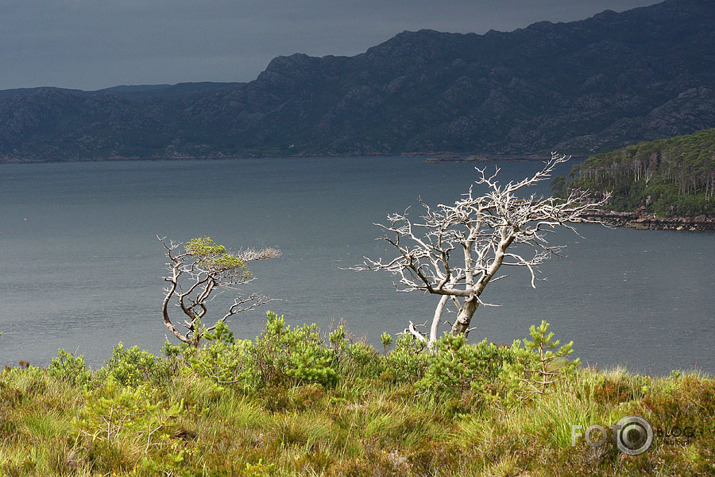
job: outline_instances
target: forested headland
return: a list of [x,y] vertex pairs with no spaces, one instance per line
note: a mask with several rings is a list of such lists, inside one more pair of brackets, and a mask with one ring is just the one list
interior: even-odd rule
[[715,214],[715,129],[708,129],[692,134],[638,144],[610,152],[594,155],[581,164],[574,166],[568,178],[562,177],[553,180],[553,188],[563,194],[566,190],[587,189],[599,197],[608,192],[612,194],[606,208],[613,211],[637,214],[641,216],[649,214],[662,218],[691,218],[700,217],[699,221],[708,221],[708,216]]

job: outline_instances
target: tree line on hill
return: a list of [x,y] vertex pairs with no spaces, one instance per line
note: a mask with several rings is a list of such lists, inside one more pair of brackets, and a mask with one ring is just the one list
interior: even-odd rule
[[694,134],[643,143],[592,156],[580,165],[574,166],[569,177],[556,178],[552,184],[555,190],[562,194],[568,189],[586,189],[598,193],[610,192],[611,196],[607,208],[618,211],[643,211],[667,217],[672,216],[690,217],[715,214],[715,129],[707,129]]

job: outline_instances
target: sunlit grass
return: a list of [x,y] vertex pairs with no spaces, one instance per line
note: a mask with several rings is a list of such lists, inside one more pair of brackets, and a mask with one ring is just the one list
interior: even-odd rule
[[[162,374],[161,385],[147,382],[140,388],[125,387],[94,370],[90,387],[73,386],[40,368],[13,369],[0,376],[0,475],[132,475],[317,475],[436,475],[443,476],[482,475],[512,476],[569,475],[709,475],[715,472],[715,424],[715,380],[701,372],[676,372],[666,377],[640,376],[620,367],[602,371],[586,368],[567,373],[543,393],[505,393],[505,383],[494,383],[492,390],[448,389],[437,392],[415,384],[419,379],[397,374],[411,367],[391,369],[387,358],[374,356],[372,364],[364,360],[338,363],[340,378],[335,385],[299,382],[267,383],[251,391],[198,374],[188,362],[174,367],[173,375]],[[572,425],[581,426],[581,433],[593,423],[607,426],[628,415],[641,415],[655,426],[689,426],[698,431],[693,437],[670,442],[660,439],[643,455],[632,457],[621,455],[610,442],[600,448],[589,447],[582,438],[573,446]],[[105,406],[98,405],[98,399],[108,399]],[[121,400],[136,394],[136,401]]]

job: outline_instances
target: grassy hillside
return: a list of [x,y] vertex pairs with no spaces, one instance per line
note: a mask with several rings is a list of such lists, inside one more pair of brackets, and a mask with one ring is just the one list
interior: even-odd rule
[[[565,187],[587,189],[598,192],[611,191],[612,197],[609,208],[620,211],[634,211],[640,208],[664,216],[696,216],[704,214],[715,214],[715,129],[707,129],[694,134],[639,144],[588,158],[583,164],[575,167],[571,174],[572,179]],[[562,181],[557,186],[565,186]]]
[[[630,375],[624,370],[579,369],[576,362],[563,360],[571,347],[553,342],[545,325],[531,330],[531,339],[501,347],[485,342],[467,345],[463,339],[444,337],[435,353],[427,353],[404,335],[393,346],[384,334],[385,350],[378,351],[360,342],[353,342],[342,327],[332,331],[325,343],[314,325],[290,329],[280,318],[270,314],[265,330],[255,341],[234,339],[229,329],[220,326],[204,349],[196,350],[167,345],[161,358],[135,348],[116,347],[112,358],[99,370],[87,370],[83,359],[61,351],[48,368],[5,369],[0,378],[0,475],[241,475],[252,476],[275,475],[444,475],[550,476],[583,475],[711,475],[715,470],[715,380],[699,375],[676,372],[665,378]],[[580,432],[597,423],[607,428],[629,414],[646,418],[656,431],[651,449],[638,456],[624,455],[610,441],[593,448],[578,434],[573,445],[572,425],[581,425]],[[597,430],[590,440],[599,441]]]

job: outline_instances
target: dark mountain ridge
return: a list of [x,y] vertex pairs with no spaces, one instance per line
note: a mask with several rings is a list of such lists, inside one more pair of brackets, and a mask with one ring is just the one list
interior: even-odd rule
[[54,160],[124,158],[215,157],[251,155],[428,153],[439,152],[508,154],[541,153],[556,149],[570,153],[591,153],[648,140],[690,133],[715,126],[715,3],[710,0],[668,0],[659,4],[619,13],[607,11],[586,20],[568,23],[541,22],[512,32],[489,32],[483,35],[444,33],[427,30],[403,33],[354,57],[292,55],[275,58],[253,83],[191,83],[145,87],[118,87],[92,92],[47,88],[0,91],[0,158],[4,160]]

